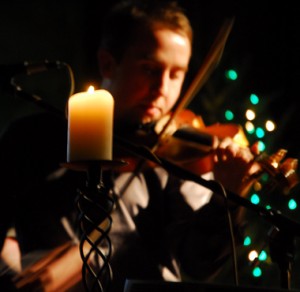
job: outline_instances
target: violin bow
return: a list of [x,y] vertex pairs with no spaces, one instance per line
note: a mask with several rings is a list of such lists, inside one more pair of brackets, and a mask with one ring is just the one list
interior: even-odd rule
[[[176,104],[168,120],[158,135],[158,142],[167,130],[171,123],[175,118],[180,111],[187,106],[203,86],[219,63],[221,59],[228,37],[232,29],[235,18],[225,19],[218,33],[216,38],[213,43],[210,49],[196,75],[186,92],[179,100]],[[152,148],[155,149],[155,147],[158,143]]]

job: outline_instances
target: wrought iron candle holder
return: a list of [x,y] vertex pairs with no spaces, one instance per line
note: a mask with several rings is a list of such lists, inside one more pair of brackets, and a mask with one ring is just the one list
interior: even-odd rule
[[97,161],[86,161],[66,163],[62,165],[69,169],[79,171],[85,171],[87,175],[86,187],[79,191],[79,195],[76,202],[79,212],[78,222],[81,232],[80,247],[80,254],[83,262],[82,271],[82,282],[86,291],[98,291],[102,292],[107,291],[112,280],[113,274],[110,264],[110,260],[112,249],[109,234],[112,224],[111,212],[114,206],[114,199],[112,195],[112,191],[109,187],[105,186],[102,175],[104,170],[112,169],[126,164],[125,162],[112,160],[101,160]]

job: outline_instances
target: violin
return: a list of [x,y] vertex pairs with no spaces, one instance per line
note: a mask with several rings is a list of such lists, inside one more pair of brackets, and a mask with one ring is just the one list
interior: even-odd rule
[[[206,127],[201,116],[197,115],[190,110],[186,109],[181,111],[169,124],[163,135],[159,136],[160,131],[170,119],[171,114],[163,118],[155,125],[154,130],[150,134],[139,130],[130,139],[139,149],[146,148],[155,157],[162,158],[171,162],[184,169],[199,175],[212,171],[214,166],[214,159],[213,161],[214,150],[222,139],[229,137],[241,146],[250,148],[249,143],[241,126],[236,124],[230,123],[225,124],[217,123]],[[269,189],[271,185],[273,189],[279,186],[285,195],[299,182],[298,176],[296,171],[298,164],[298,159],[290,158],[285,159],[287,152],[285,149],[280,149],[275,153],[269,155],[265,153],[260,153],[255,157],[255,161],[261,166],[261,170],[254,174],[253,178],[258,180],[264,172],[270,176]],[[120,169],[122,171],[139,171],[139,163],[144,167],[152,167],[156,165],[152,159],[142,163],[135,156],[130,154],[122,157],[128,164]]]

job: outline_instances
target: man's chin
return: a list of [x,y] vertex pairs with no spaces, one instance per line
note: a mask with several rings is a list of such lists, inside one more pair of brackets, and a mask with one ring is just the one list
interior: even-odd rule
[[150,115],[146,115],[142,117],[141,116],[140,123],[143,124],[148,124],[157,122],[160,118],[159,116]]

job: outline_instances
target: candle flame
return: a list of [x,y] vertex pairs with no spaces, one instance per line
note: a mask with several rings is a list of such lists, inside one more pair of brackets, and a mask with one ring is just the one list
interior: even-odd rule
[[94,91],[94,86],[89,86],[88,91],[88,93],[93,93]]

